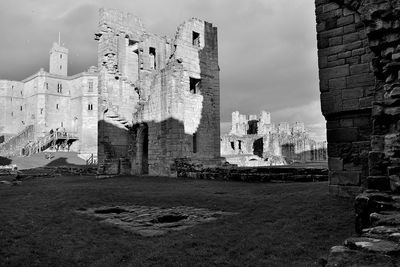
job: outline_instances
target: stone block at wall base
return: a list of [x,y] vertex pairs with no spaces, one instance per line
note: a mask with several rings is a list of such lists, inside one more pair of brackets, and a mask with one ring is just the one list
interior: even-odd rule
[[348,186],[334,185],[330,185],[328,186],[329,190],[329,194],[335,196],[350,198],[353,198],[359,194],[365,189],[359,186]]
[[390,179],[386,176],[369,176],[367,179],[368,189],[383,191],[390,191]]
[[360,186],[361,178],[361,173],[356,171],[329,171],[329,177],[330,185],[334,185],[353,186]]

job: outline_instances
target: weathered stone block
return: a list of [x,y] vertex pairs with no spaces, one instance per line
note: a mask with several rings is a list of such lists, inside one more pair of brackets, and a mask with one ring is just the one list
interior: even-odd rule
[[346,171],[330,171],[329,176],[330,185],[335,185],[354,186],[359,186],[361,181],[360,178],[360,172]]
[[327,132],[327,136],[328,142],[336,143],[343,142],[353,142],[358,140],[358,128],[354,127],[350,127],[348,128],[328,129]]
[[324,69],[320,70],[320,75],[328,79],[335,78],[343,77],[349,75],[349,66],[347,65],[343,65],[345,66],[340,66],[329,68]]
[[343,169],[343,159],[341,158],[329,157],[328,160],[328,164],[329,170],[334,171],[342,171]]
[[352,89],[343,90],[342,93],[342,99],[357,99],[362,97],[364,93],[364,92],[363,88],[354,88]]
[[350,88],[352,87],[356,87],[372,85],[375,83],[375,78],[373,74],[371,73],[366,73],[362,74],[352,75],[348,77],[346,77],[347,86]]
[[351,75],[355,74],[368,73],[370,70],[370,64],[368,63],[362,63],[364,64],[359,64],[350,66],[350,73]]
[[373,189],[381,191],[390,191],[390,179],[386,176],[370,176],[367,178],[368,188],[369,189]]
[[346,81],[345,77],[341,77],[343,78],[338,78],[330,79],[329,82],[329,89],[333,90],[342,89],[346,87]]

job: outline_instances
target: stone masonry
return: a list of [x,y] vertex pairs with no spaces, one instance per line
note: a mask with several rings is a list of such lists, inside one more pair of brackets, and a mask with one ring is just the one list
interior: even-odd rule
[[296,161],[300,162],[313,161],[326,161],[327,157],[326,152],[326,142],[317,142],[310,137],[303,122],[297,122],[292,125],[286,122],[280,122],[277,126],[271,122],[271,114],[265,111],[261,111],[260,115],[245,115],[241,114],[237,111],[232,113],[232,127],[230,133],[221,136],[221,155],[226,158],[227,162],[241,166],[261,166],[286,165]]
[[147,32],[140,20],[131,14],[111,9],[101,9],[98,30],[94,37],[98,42],[99,91],[99,132],[98,136],[99,172],[103,174],[129,173],[134,174],[175,175],[175,171],[170,168],[176,158],[190,158],[203,164],[215,165],[220,163],[219,155],[220,151],[219,137],[220,133],[219,102],[219,78],[217,30],[212,24],[198,19],[190,19],[179,26],[174,38],[165,37]]
[[398,1],[316,1],[317,29],[321,97],[322,111],[327,121],[327,131],[330,177],[330,190],[335,193],[352,194],[359,192],[361,187],[367,188],[385,187],[389,190],[389,175],[395,181],[400,181],[395,170],[399,161],[395,152],[398,138],[396,91],[398,87],[399,55]]
[[342,246],[332,247],[327,266],[400,266],[400,221],[399,204],[400,180],[400,136],[399,132],[400,102],[400,0],[316,0],[317,31],[322,111],[327,120],[328,150],[331,192],[342,195],[347,195],[367,189],[364,193],[357,196],[355,205],[356,211],[356,230],[362,236],[347,239]]
[[68,77],[68,49],[60,44],[55,42],[49,52],[49,73],[43,69],[21,81],[0,80],[0,136],[5,136],[0,146],[0,156],[21,156],[26,147],[49,134],[50,130],[62,129],[77,138],[70,145],[69,150],[77,152],[84,158],[97,155],[97,106],[98,98],[97,87],[98,75],[96,67],[91,67],[86,71]]

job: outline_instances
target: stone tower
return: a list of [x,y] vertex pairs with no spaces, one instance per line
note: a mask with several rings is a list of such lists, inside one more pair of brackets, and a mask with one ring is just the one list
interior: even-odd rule
[[146,31],[140,19],[129,13],[111,9],[100,9],[99,29],[94,38],[98,41],[99,94],[99,132],[98,137],[99,173],[109,174],[124,173],[174,176],[175,172],[174,164],[176,159],[187,158],[204,165],[220,164],[219,76],[217,30],[211,23],[193,18],[179,25],[174,37],[163,37]]
[[55,74],[65,76],[67,76],[68,60],[68,49],[62,46],[61,46],[60,42],[58,43],[54,42],[52,47],[50,51],[50,58],[49,71],[51,74]]

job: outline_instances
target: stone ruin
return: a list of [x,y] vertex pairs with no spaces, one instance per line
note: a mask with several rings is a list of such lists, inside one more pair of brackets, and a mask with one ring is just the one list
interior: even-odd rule
[[333,247],[326,266],[400,266],[400,216],[399,212],[400,198],[398,194],[400,190],[400,135],[399,131],[400,103],[400,0],[315,0],[316,10],[320,84],[322,112],[327,121],[328,160],[329,170],[329,187],[331,192],[338,195],[353,196],[366,190],[356,197],[356,230],[362,237],[348,238],[342,246]]
[[232,127],[230,133],[221,136],[221,155],[226,158],[227,162],[241,166],[264,166],[287,165],[294,162],[327,161],[326,142],[317,142],[310,137],[303,122],[297,122],[292,125],[286,122],[279,123],[277,126],[271,122],[271,114],[263,110],[259,117],[252,115],[247,116],[236,111],[232,113]]
[[98,151],[99,173],[107,175],[112,174],[134,174],[173,175],[177,173],[171,168],[176,158],[189,158],[206,166],[220,164],[219,72],[218,55],[217,28],[210,23],[193,18],[181,24],[177,30],[174,38],[156,35],[147,31],[140,20],[131,14],[111,9],[101,9],[98,30],[94,37],[98,42],[99,100]]

